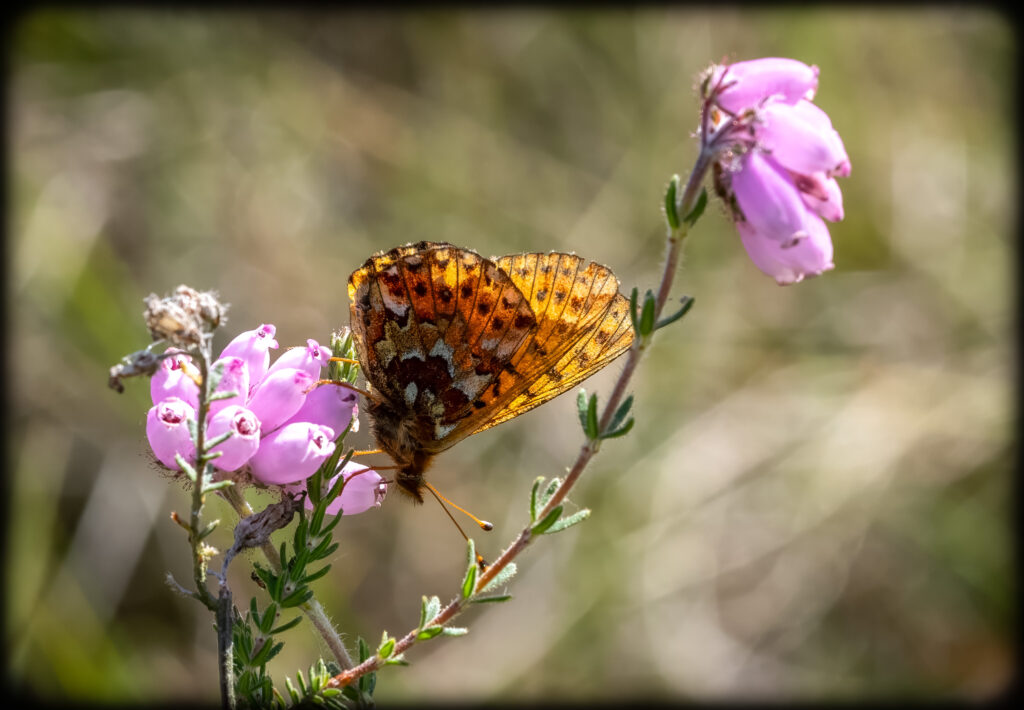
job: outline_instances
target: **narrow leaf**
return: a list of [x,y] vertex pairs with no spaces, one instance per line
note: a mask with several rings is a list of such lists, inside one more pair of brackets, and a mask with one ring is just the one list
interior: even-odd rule
[[478,566],[476,560],[475,543],[471,537],[467,542],[467,549],[468,563],[464,578],[461,587],[461,595],[463,599],[469,598],[474,590],[477,576]]
[[633,395],[629,395],[617,409],[608,427],[609,432],[617,429],[631,409],[634,399]]
[[590,396],[587,413],[587,419],[585,429],[586,434],[588,439],[592,440],[597,438],[599,434],[597,407],[597,397],[596,393]]
[[664,209],[667,222],[672,230],[677,230],[680,226],[680,221],[677,208],[677,196],[680,183],[680,179],[678,175],[673,175],[668,184],[665,195]]
[[602,435],[601,439],[607,439],[618,438],[625,435],[633,428],[635,421],[633,417],[630,417],[622,427],[618,429]]
[[416,640],[430,640],[444,632],[444,628],[440,626],[431,626],[420,631],[416,636]]
[[208,400],[210,403],[220,400],[228,399],[234,397],[238,396],[238,391],[226,391],[216,392],[211,395]]
[[460,636],[468,634],[468,628],[462,627],[444,627],[442,631],[444,636]]
[[480,603],[499,603],[507,601],[512,598],[512,595],[493,595],[495,596],[474,597],[470,602],[475,604]]
[[590,439],[588,432],[588,399],[586,390],[581,388],[577,396],[577,406],[579,421],[584,432]]
[[551,534],[568,528],[581,522],[589,517],[592,512],[588,509],[582,509],[571,515],[558,520],[547,530],[547,534]]
[[427,607],[427,617],[426,621],[428,622],[436,617],[440,613],[441,607],[441,603],[438,597],[435,595],[429,599]]
[[559,505],[553,509],[540,521],[531,528],[531,534],[538,535],[542,534],[552,526],[559,517],[563,510],[563,506]]
[[631,319],[635,335],[639,339],[641,334],[640,329],[640,325],[638,311],[638,298],[639,292],[638,287],[633,287],[630,296],[630,311]]
[[538,507],[538,489],[545,479],[543,476],[538,476],[535,480],[532,487],[530,497],[530,517],[531,523],[535,521]]
[[698,198],[694,206],[684,218],[684,220],[689,226],[693,226],[704,213],[708,200],[706,189],[702,189],[701,193]]
[[672,315],[658,321],[655,327],[655,330],[662,328],[682,318],[690,309],[694,301],[693,297],[685,296],[681,298],[682,305],[678,311]]
[[479,591],[483,592],[490,591],[508,582],[517,572],[517,568],[515,562],[510,562],[499,572],[495,576],[488,584]]
[[646,336],[653,332],[655,321],[655,315],[656,301],[653,292],[648,290],[645,295],[640,321],[640,336]]
[[400,654],[388,659],[383,663],[386,665],[393,665],[406,666],[410,663],[404,659],[404,654]]
[[302,620],[303,616],[295,616],[292,620],[274,628],[269,632],[273,634],[278,634],[288,630],[294,627],[299,624]]
[[234,480],[226,479],[221,481],[207,484],[202,489],[204,494],[210,492],[230,487],[234,485]]
[[197,476],[195,469],[179,454],[175,454],[175,460],[181,470],[182,470],[191,482],[196,482]]

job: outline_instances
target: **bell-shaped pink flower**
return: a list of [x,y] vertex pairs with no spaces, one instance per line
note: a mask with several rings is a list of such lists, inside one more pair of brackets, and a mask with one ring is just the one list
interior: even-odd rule
[[258,384],[264,377],[269,367],[269,348],[278,348],[278,342],[274,338],[276,327],[270,324],[263,324],[259,328],[244,332],[234,338],[224,349],[221,353],[220,358],[232,356],[240,357],[247,362],[250,381],[251,386]]
[[[387,484],[377,472],[361,464],[349,462],[330,481],[328,489],[335,484],[339,475],[343,475],[345,479],[341,494],[328,505],[326,512],[331,515],[352,515],[364,512],[372,508],[380,506],[387,493]],[[285,488],[296,493],[305,489],[305,481]],[[309,510],[315,508],[307,496],[305,506]]]
[[286,423],[301,421],[313,422],[328,426],[338,433],[343,431],[354,420],[352,431],[357,431],[357,395],[352,390],[331,384],[321,384],[310,391],[301,407]]
[[826,178],[823,173],[815,173],[808,175],[791,175],[804,203],[812,212],[825,219],[833,222],[842,220],[844,215],[842,194],[835,178]]
[[250,410],[238,405],[231,405],[222,409],[210,418],[207,430],[207,439],[212,439],[230,431],[232,435],[227,440],[213,447],[212,451],[221,452],[221,456],[213,460],[213,466],[225,471],[235,471],[249,461],[260,446],[260,421]]
[[258,450],[249,462],[253,477],[267,484],[281,485],[301,481],[314,473],[324,460],[328,458],[334,450],[334,431],[328,427],[306,422],[296,422],[285,426],[263,437]]
[[306,347],[296,347],[287,349],[270,367],[268,374],[280,369],[295,368],[306,372],[314,378],[319,379],[321,370],[328,362],[332,354],[329,348],[322,346],[315,340],[309,339]]
[[787,285],[799,282],[806,277],[818,275],[833,268],[833,246],[827,228],[819,216],[809,214],[802,231],[787,243],[765,236],[749,223],[740,221],[736,223],[743,245],[754,264],[764,273],[775,278],[778,284]]
[[242,358],[234,356],[226,356],[213,363],[212,368],[222,367],[222,376],[216,388],[215,393],[235,392],[234,396],[224,399],[220,399],[210,402],[209,409],[210,415],[215,414],[229,406],[242,405],[246,403],[250,387],[250,380],[247,361]]
[[198,385],[187,373],[191,372],[198,376],[198,370],[192,365],[190,356],[177,348],[169,347],[164,352],[175,352],[179,354],[164,358],[150,380],[152,401],[154,405],[171,397],[177,397],[191,405],[194,409],[198,409]]
[[179,453],[187,462],[194,463],[196,456],[195,446],[189,431],[188,420],[196,420],[196,412],[191,405],[177,397],[171,397],[156,404],[148,411],[146,429],[147,438],[155,456],[163,465],[171,469],[181,470],[174,456]]
[[760,236],[782,243],[790,243],[806,230],[806,220],[811,216],[792,179],[771,157],[762,154],[755,150],[744,156],[741,169],[732,175],[731,185],[738,205],[746,221]]
[[714,98],[715,103],[735,115],[748,108],[753,108],[768,98],[775,97],[786,103],[792,104],[801,99],[813,99],[818,85],[818,68],[789,58],[763,58],[738,62],[730,65],[715,67],[710,80],[710,86],[715,86],[720,78],[722,88]]
[[303,371],[293,368],[286,368],[268,374],[260,384],[256,386],[249,401],[248,406],[257,416],[262,423],[263,431],[269,433],[291,418],[300,409],[307,397],[307,393],[316,381],[314,377]]
[[829,176],[835,175],[848,176],[850,172],[850,162],[841,139],[822,110],[808,101],[802,100],[793,105],[777,102],[766,104],[759,114],[760,119],[755,132],[762,145],[769,149],[775,161],[791,172],[802,174],[823,173]]

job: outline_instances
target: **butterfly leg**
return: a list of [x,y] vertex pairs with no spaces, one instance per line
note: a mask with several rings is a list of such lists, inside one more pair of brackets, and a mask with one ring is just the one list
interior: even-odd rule
[[361,395],[365,398],[370,399],[371,395],[368,391],[357,387],[345,381],[339,380],[321,379],[323,380],[317,380],[306,392],[307,394],[312,391],[316,387],[329,384],[351,390]]

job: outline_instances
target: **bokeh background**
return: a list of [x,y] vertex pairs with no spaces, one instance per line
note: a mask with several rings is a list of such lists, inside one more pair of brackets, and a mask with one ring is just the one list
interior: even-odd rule
[[[461,618],[471,634],[416,647],[409,666],[379,676],[379,701],[482,700],[986,698],[1007,687],[1016,654],[1010,503],[1015,447],[1014,295],[1016,44],[1008,21],[991,11],[949,7],[933,9],[647,9],[378,12],[209,12],[196,9],[41,11],[21,17],[8,34],[8,404],[4,638],[10,684],[43,699],[101,701],[216,701],[215,640],[208,613],[164,586],[164,574],[190,579],[187,543],[168,513],[187,510],[187,494],[151,465],[143,432],[149,385],[131,380],[123,396],[106,388],[107,368],[146,343],[141,298],[182,284],[216,289],[233,305],[221,345],[239,331],[274,322],[283,346],[321,339],[348,321],[346,278],[373,251],[420,239],[445,240],[492,254],[571,249],[613,267],[626,289],[654,285],[664,249],[660,197],[671,173],[686,173],[694,158],[695,76],[712,60],[791,56],[821,67],[819,102],[846,141],[854,172],[843,182],[847,219],[833,227],[837,270],[784,289],[750,264],[720,205],[713,203],[688,244],[676,291],[697,297],[690,315],[660,336],[634,381],[638,427],[629,437],[607,443],[572,498],[594,512],[587,524],[539,542],[521,560],[510,604],[475,608]],[[435,504],[416,508],[394,493],[379,510],[343,520],[333,571],[315,587],[348,639],[403,633],[416,624],[421,594],[454,595],[464,566],[464,544]],[[561,475],[582,439],[571,394],[446,452],[430,476],[443,492],[497,525],[477,542],[492,558],[523,525],[533,477]],[[325,650],[306,622],[291,633],[272,670],[279,684]],[[248,558],[233,565],[236,601],[249,600]],[[605,392],[620,365],[613,365],[587,385]],[[230,508],[214,500],[209,515],[232,521]],[[367,422],[351,442],[370,447]],[[230,525],[213,542],[229,547]]]

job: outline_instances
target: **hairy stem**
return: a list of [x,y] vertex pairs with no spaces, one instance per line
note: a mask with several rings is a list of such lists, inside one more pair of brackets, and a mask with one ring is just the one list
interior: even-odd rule
[[[339,666],[345,671],[351,669],[354,664],[344,645],[338,632],[330,621],[321,604],[314,598],[298,607],[304,612],[325,642]],[[241,519],[252,515],[254,511],[241,493],[233,486],[219,491],[233,508]],[[261,545],[261,549],[269,565],[275,573],[280,573],[282,568],[281,558],[278,551],[269,540]]]
[[[686,236],[690,225],[683,220],[678,229],[669,228],[665,261],[656,298],[655,321],[661,313],[668,299],[680,258],[682,243]],[[600,418],[599,431],[606,431],[621,402],[647,344],[637,337],[630,349],[626,363],[607,400]],[[600,440],[588,440],[582,447],[566,478],[541,511],[537,512],[536,519],[541,520],[565,499],[598,449]],[[703,145],[685,187],[677,202],[677,213],[684,217],[691,212],[697,201],[703,181],[714,155],[711,146]],[[475,590],[481,590],[489,583],[531,543],[532,537],[531,526],[527,526],[490,566],[478,578]],[[344,687],[363,675],[378,670],[385,661],[374,655],[359,665],[333,677],[329,683],[330,687]],[[456,617],[470,601],[457,598],[446,606],[432,619],[424,626],[442,626]],[[392,657],[401,654],[415,643],[420,629],[414,629],[396,642]]]

